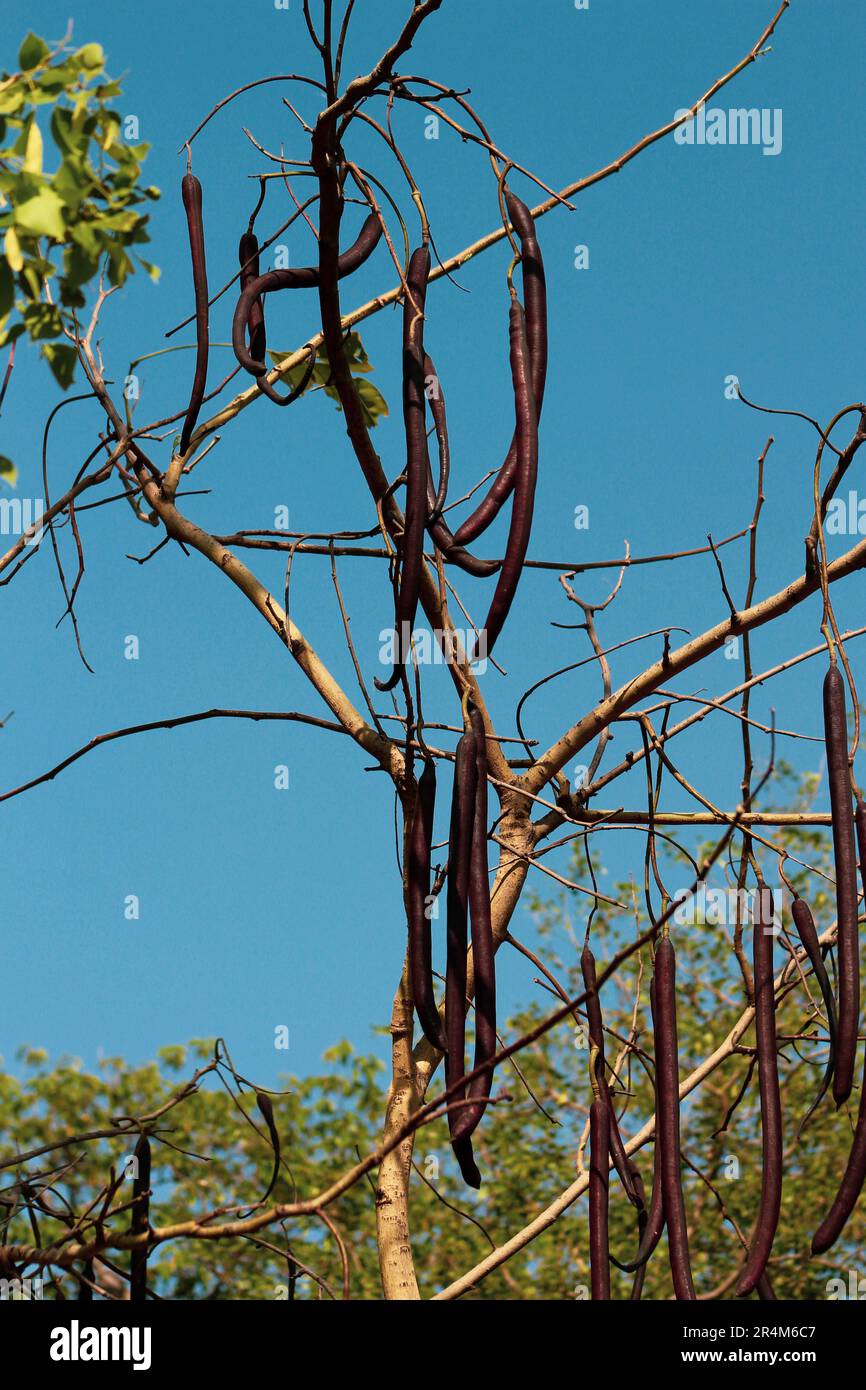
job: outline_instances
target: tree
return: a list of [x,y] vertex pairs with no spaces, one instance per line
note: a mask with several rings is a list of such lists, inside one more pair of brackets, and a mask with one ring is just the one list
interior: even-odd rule
[[[217,709],[108,732],[1,799],[18,798],[106,741],[210,718],[284,718],[350,738],[392,781],[402,817],[402,868],[410,941],[391,1015],[392,1067],[381,1140],[372,1142],[379,1094],[372,1064],[342,1051],[337,1078],[291,1082],[291,1096],[273,1098],[236,1073],[224,1043],[202,1052],[200,1073],[169,1100],[157,1067],[125,1078],[119,1065],[104,1082],[64,1070],[9,1089],[19,1153],[5,1268],[65,1270],[85,1290],[117,1274],[115,1255],[129,1251],[133,1299],[157,1291],[247,1295],[282,1273],[288,1289],[375,1292],[370,1181],[375,1176],[376,1259],[386,1299],[419,1297],[419,1275],[446,1300],[482,1287],[486,1296],[580,1296],[601,1279],[604,1249],[589,1269],[584,1219],[566,1215],[591,1186],[598,1252],[604,1163],[586,1157],[585,1119],[593,1095],[606,1118],[621,1097],[627,1153],[641,1164],[665,1106],[646,1009],[653,952],[669,937],[679,955],[680,1145],[669,1166],[684,1171],[694,1277],[707,1297],[733,1296],[760,1207],[766,1228],[772,1203],[771,1090],[781,1067],[787,1119],[782,1217],[768,1269],[773,1285],[804,1298],[826,1281],[826,1265],[802,1262],[806,1210],[798,1198],[830,1164],[841,1176],[851,1127],[795,1129],[815,1094],[833,1014],[828,990],[815,990],[822,963],[793,940],[780,893],[781,936],[767,977],[765,882],[809,896],[826,950],[838,951],[840,1031],[857,1023],[844,999],[856,988],[856,892],[854,856],[835,858],[839,893],[854,892],[854,924],[824,891],[827,828],[854,836],[851,799],[860,710],[846,648],[859,635],[838,630],[832,587],[865,565],[866,541],[830,560],[824,520],[866,434],[864,406],[845,406],[819,434],[805,569],[776,593],[758,597],[758,545],[768,440],[759,456],[745,596],[734,599],[718,541],[704,548],[719,567],[724,616],[676,647],[671,625],[640,636],[657,640],[658,657],[617,688],[599,626],[632,563],[674,563],[692,550],[592,562],[619,575],[603,602],[578,594],[575,571],[561,573],[562,590],[588,639],[601,697],[544,750],[526,738],[519,718],[527,697],[562,671],[542,676],[518,702],[518,740],[496,729],[481,678],[524,568],[556,561],[527,561],[543,387],[543,281],[537,224],[667,135],[689,130],[716,94],[763,54],[789,3],[785,0],[745,57],[691,106],[607,165],[526,208],[512,184],[541,181],[498,147],[463,93],[402,71],[404,56],[443,0],[417,2],[371,71],[341,83],[351,3],[336,31],[333,3],[324,0],[318,22],[303,8],[323,79],[267,76],[222,98],[187,138],[184,190],[196,291],[197,370],[188,406],[159,421],[138,423],[129,399],[116,400],[94,336],[112,293],[101,283],[86,330],[73,312],[55,322],[109,424],[77,478],[42,518],[52,540],[85,491],[118,478],[138,520],[160,530],[160,543],[206,559],[239,590],[326,706],[329,715]],[[215,535],[190,517],[180,486],[240,412],[275,399],[290,406],[321,388],[342,410],[350,449],[370,492],[373,547],[358,536]],[[317,264],[259,272],[262,250],[308,211],[291,190],[288,158],[257,146],[266,165],[241,260],[232,346],[253,383],[199,420],[207,395],[209,293],[193,147],[216,115],[258,83],[292,80],[312,87],[319,110],[301,125],[319,218]],[[450,532],[442,514],[449,465],[444,396],[432,358],[432,284],[507,238],[515,255],[507,275],[515,439],[476,525]],[[430,227],[425,195],[391,130],[392,107],[419,106],[490,157],[502,224],[430,270]],[[773,810],[770,795],[786,785],[774,727],[752,714],[752,691],[794,665],[828,659],[844,669],[855,717],[853,746],[845,743],[841,704],[827,738],[837,768],[833,814],[813,809],[814,787],[793,789],[794,809]],[[588,909],[580,932],[560,930],[545,961],[530,957],[554,998],[512,1020],[496,1051],[493,954],[505,945],[526,952],[510,929],[531,869],[558,847],[573,845],[571,877],[552,876]],[[293,557],[318,549],[330,554],[360,699],[357,704],[288,610]],[[380,692],[397,692],[392,711],[378,709],[344,609],[335,562],[346,555],[379,564],[384,602],[394,595],[394,639]],[[405,471],[390,478],[372,440],[384,408],[356,325],[403,302],[403,406],[407,444]],[[743,731],[740,804],[723,806],[674,762],[672,740],[726,712]],[[505,1170],[491,1208],[493,1239],[439,1203],[416,1151],[432,1140],[445,1151],[445,1114],[462,1173],[474,1184],[472,1140],[486,1170]],[[413,1009],[433,986],[424,938],[442,892],[447,900],[449,1065],[444,1089],[431,1088],[442,1058],[434,1016],[416,1042]],[[753,667],[750,634],[820,595],[822,641],[762,672]],[[316,289],[321,324],[300,349],[263,358],[268,303],[279,290]],[[430,840],[417,762],[456,770],[448,862],[430,883]],[[62,1150],[89,1144],[87,1164],[20,1175],[23,1163],[44,1163],[44,1116],[31,1114],[34,1097],[50,1101],[52,1124],[91,1108],[99,1137],[65,1133]],[[600,890],[598,835],[622,827],[645,830],[644,885]],[[383,244],[396,264],[398,284],[347,314],[340,283]],[[715,696],[671,690],[672,683],[726,646],[742,656],[742,677]],[[435,725],[423,705],[425,654],[419,608],[447,662],[453,705]],[[464,638],[455,625],[456,574],[499,576],[489,616]],[[513,490],[512,519],[505,558],[481,562],[465,549]],[[197,1147],[220,1156],[206,1176],[172,1149],[161,1120],[181,1105]],[[258,1139],[235,1129],[228,1099],[201,1091],[205,1075],[256,1096]],[[375,134],[402,179],[394,191],[352,157],[360,127]],[[267,191],[288,184],[292,214],[260,248],[251,239]],[[238,554],[246,549],[287,555],[283,603]],[[635,1211],[612,1189],[610,1247],[623,1260],[635,1244]],[[668,1297],[671,1272],[657,1254],[643,1276],[645,1296]],[[476,1022],[475,1068],[463,1072],[460,1035],[467,1006]],[[200,1280],[180,1248],[200,1242],[219,1253]],[[403,256],[394,227],[419,217],[419,248]],[[634,748],[610,766],[612,728],[634,733]],[[439,448],[439,499],[426,441],[428,403]],[[182,421],[167,457],[155,462],[151,439]],[[585,938],[599,960],[596,986],[576,963]],[[345,229],[350,196],[367,214],[355,243]],[[21,569],[26,533],[0,559],[10,578]],[[55,550],[71,618],[85,560],[78,541],[78,578],[70,588]],[[668,812],[661,798],[678,787],[700,808]],[[172,1154],[164,1213],[150,1163],[164,1167]],[[623,778],[624,804],[600,806],[600,793]],[[439,729],[462,736],[456,752],[427,741]],[[627,1187],[637,1180],[613,1141],[609,1151]],[[122,1170],[104,1168],[118,1141],[130,1146]],[[829,436],[852,415],[857,426],[841,448]],[[129,269],[125,250],[106,248],[110,270]],[[35,126],[18,116],[23,161]],[[458,1191],[450,1159],[443,1193],[452,1204]],[[845,1227],[844,1243],[863,1238],[858,1215]],[[606,1046],[590,1011],[603,1002]],[[499,802],[492,831],[484,797],[488,790]],[[467,954],[465,896],[469,898],[473,943]],[[127,240],[141,239],[137,220],[121,226]],[[826,451],[837,459],[821,488]],[[490,844],[499,858],[489,887]],[[577,1177],[562,1173],[576,1150]],[[289,1222],[288,1245],[271,1239]]]

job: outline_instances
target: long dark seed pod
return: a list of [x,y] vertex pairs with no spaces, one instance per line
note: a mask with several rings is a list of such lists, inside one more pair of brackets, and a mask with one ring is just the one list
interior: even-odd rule
[[[628,1273],[640,1271],[653,1253],[664,1231],[665,1221],[661,1159],[661,1144],[659,1138],[657,1119],[656,1139],[654,1143],[653,1166],[653,1185],[649,1210],[644,1228],[641,1234],[637,1253],[632,1261],[623,1264],[611,1256],[612,1262],[622,1271]],[[650,987],[650,999],[654,1034],[657,1038],[656,990],[654,974]],[[659,1114],[657,1087],[656,1088],[656,1114]]]
[[260,1200],[260,1204],[266,1202],[276,1183],[280,1168],[281,1146],[279,1135],[274,1118],[272,1103],[269,1094],[257,1090],[256,1095],[257,1105],[266,1123],[274,1157],[274,1162],[271,1179],[264,1195]]
[[792,903],[792,917],[801,943],[806,952],[821,991],[829,1032],[829,1057],[818,1093],[801,1122],[798,1130],[799,1134],[815,1112],[827,1091],[834,1072],[837,1027],[835,1001],[831,982],[825,965],[817,931],[809,905],[797,896]]
[[849,769],[845,691],[843,678],[836,664],[831,664],[824,681],[823,700],[827,768],[830,796],[836,882],[837,913],[838,1021],[833,1093],[837,1108],[846,1102],[852,1090],[859,1019],[859,947],[856,863]]
[[[317,288],[320,279],[318,266],[306,266],[268,271],[252,280],[243,287],[235,308],[232,327],[232,344],[237,360],[249,373],[258,378],[262,377],[269,369],[266,363],[253,357],[247,348],[246,339],[247,324],[253,303],[264,294],[287,289]],[[369,257],[381,238],[381,225],[377,216],[371,213],[366,219],[354,244],[339,256],[337,272],[339,280],[355,272]]]
[[608,1228],[608,1163],[610,1136],[610,1109],[608,1103],[596,1098],[590,1108],[590,1162],[588,1198],[591,1294],[593,1300],[610,1300],[610,1270]]
[[[495,1055],[497,1045],[496,1028],[496,992],[494,950],[491,915],[487,844],[487,740],[483,719],[477,706],[471,700],[467,705],[475,745],[476,785],[469,872],[469,898],[474,984],[476,1036],[474,1062],[475,1069]],[[469,1138],[482,1118],[492,1085],[493,1069],[489,1068],[469,1083],[468,1099],[473,1102],[456,1113],[453,1137],[460,1140]]]
[[181,456],[186,453],[199,413],[206,387],[209,347],[208,292],[202,210],[202,191],[200,181],[191,173],[187,173],[182,180],[182,197],[187,219],[192,265],[195,302],[197,343],[195,372],[189,403],[181,432],[180,447]]
[[[537,419],[541,418],[547,368],[547,305],[545,275],[540,248],[535,236],[535,226],[529,208],[513,194],[506,193],[506,202],[511,221],[521,241],[521,261],[526,319],[527,342],[531,361],[531,379]],[[487,529],[513,490],[518,460],[516,435],[512,440],[507,456],[484,498],[460,526],[455,535],[456,545],[466,545]]]
[[866,1177],[866,1067],[864,1067],[864,1075],[853,1142],[840,1186],[829,1212],[813,1237],[811,1247],[813,1254],[822,1254],[832,1247],[841,1234],[860,1196]]
[[510,527],[504,560],[477,651],[484,656],[489,656],[507,618],[522,572],[531,530],[538,465],[538,442],[537,419],[529,377],[524,312],[518,300],[513,298],[510,314],[510,354],[515,403],[517,451],[518,461]]
[[[467,935],[469,872],[477,776],[475,741],[472,731],[467,729],[456,748],[449,840],[449,871],[447,893],[447,949],[445,1014],[447,1050],[445,1056],[446,1086],[451,1087],[465,1076],[465,1024],[467,1001]],[[466,1182],[473,1187],[481,1187],[481,1178],[472,1158],[471,1139],[453,1146]],[[462,1107],[452,1105],[448,1112],[449,1130],[453,1136]],[[457,1092],[451,1100],[458,1102],[465,1098],[465,1092]]]
[[410,830],[407,860],[407,891],[410,977],[415,1007],[423,1032],[434,1047],[444,1053],[446,1046],[433,988],[431,926],[428,914],[428,901],[430,890],[431,852],[436,792],[436,773],[433,759],[427,758],[418,785]]
[[586,942],[581,953],[581,971],[587,994],[586,1006],[590,1046],[597,1050],[597,1080],[600,1096],[610,1107],[610,1152],[614,1165],[629,1199],[633,1205],[638,1206],[637,1190],[632,1178],[632,1165],[625,1151],[609,1090],[605,1067],[604,1026],[597,986],[595,957]]
[[756,1044],[761,1107],[762,1159],[762,1185],[760,1206],[750,1253],[737,1287],[737,1293],[742,1296],[753,1291],[764,1273],[772,1248],[781,1209],[782,1183],[782,1119],[777,1057],[773,960],[773,900],[771,891],[759,880],[758,887],[758,906],[753,935],[753,956]]
[[426,401],[424,385],[424,360],[423,331],[427,281],[430,269],[430,256],[427,246],[420,246],[410,258],[403,314],[403,408],[407,458],[404,530],[400,546],[401,559],[398,594],[395,609],[395,628],[398,654],[391,677],[386,681],[374,680],[379,691],[391,690],[396,686],[410,656],[412,635],[418,603],[423,565],[423,545],[428,512],[427,489],[430,468],[426,432]]
[[686,1219],[681,1178],[678,1044],[676,1004],[676,966],[674,949],[669,937],[663,936],[657,947],[655,959],[656,1020],[655,1037],[657,1096],[656,1143],[660,1147],[659,1160],[665,1219],[667,1228],[670,1261],[675,1297],[679,1300],[692,1300],[696,1298],[691,1275]]
[[[247,229],[240,238],[238,254],[240,267],[239,283],[241,292],[260,276],[259,243],[254,231]],[[247,327],[250,357],[260,362],[264,361],[266,346],[266,332],[262,300],[260,294],[253,299],[247,318]]]
[[[137,1170],[133,1182],[132,1196],[133,1204],[130,1234],[141,1234],[149,1231],[149,1204],[151,1157],[150,1143],[146,1135],[142,1134],[137,1142],[134,1154],[137,1161]],[[130,1257],[130,1300],[142,1302],[147,1298],[147,1266],[148,1254],[145,1248],[132,1250]]]

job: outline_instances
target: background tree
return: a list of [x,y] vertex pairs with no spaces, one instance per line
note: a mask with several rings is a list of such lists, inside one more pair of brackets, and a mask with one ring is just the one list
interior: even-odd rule
[[[864,631],[840,632],[830,590],[864,566],[866,541],[830,560],[823,521],[866,433],[862,403],[843,407],[818,433],[813,483],[802,490],[810,528],[805,570],[763,598],[757,580],[768,439],[759,453],[753,519],[740,533],[700,548],[718,567],[723,617],[684,641],[672,623],[604,645],[600,630],[632,564],[675,565],[695,549],[593,561],[611,575],[608,595],[586,599],[574,571],[552,559],[524,563],[558,573],[569,614],[587,638],[598,691],[579,718],[566,705],[552,743],[526,738],[522,716],[533,691],[581,663],[542,676],[517,700],[517,737],[502,733],[479,669],[466,660],[474,638],[455,630],[454,613],[467,610],[455,549],[430,522],[436,549],[419,558],[417,453],[387,469],[371,435],[386,408],[356,326],[404,300],[404,362],[418,348],[407,253],[432,242],[424,192],[391,129],[394,109],[421,108],[490,160],[503,223],[432,269],[430,286],[508,238],[514,255],[505,285],[527,297],[528,242],[506,193],[536,184],[544,196],[530,214],[536,223],[694,119],[710,100],[766,51],[786,1],[740,60],[693,104],[596,171],[555,191],[496,144],[463,92],[405,71],[406,55],[443,0],[415,4],[372,68],[341,80],[353,8],[323,3],[318,17],[303,8],[322,78],[294,78],[314,103],[306,114],[288,102],[309,156],[298,163],[258,142],[260,194],[288,191],[287,216],[259,250],[314,212],[318,253],[309,272],[283,266],[259,286],[268,320],[278,287],[317,289],[320,326],[299,349],[271,353],[269,372],[245,360],[244,313],[234,351],[255,381],[224,400],[236,371],[206,393],[202,376],[170,415],[143,424],[133,396],[115,390],[96,336],[145,226],[136,212],[141,152],[126,155],[103,103],[115,90],[81,83],[100,55],[87,45],[61,84],[85,130],[50,180],[42,171],[31,75],[68,59],[32,36],[22,51],[11,170],[6,257],[25,297],[10,335],[45,319],[72,354],[106,424],[85,463],[44,515],[71,622],[86,562],[76,519],[83,492],[113,482],[141,522],[161,532],[143,564],[168,547],[206,560],[241,593],[327,707],[327,714],[233,709],[162,718],[107,733],[1,799],[18,798],[107,741],[211,719],[291,720],[346,737],[393,782],[405,893],[420,754],[437,762],[442,786],[465,720],[480,719],[496,816],[483,844],[495,857],[491,923],[496,949],[517,949],[512,920],[532,866],[546,875],[549,851],[575,849],[569,873],[552,875],[582,907],[579,928],[539,903],[548,958],[528,957],[553,996],[512,1019],[476,1149],[493,1181],[470,1220],[451,1209],[460,1201],[441,1114],[458,1089],[431,1089],[441,1055],[425,1038],[415,1043],[410,975],[404,966],[391,1017],[392,1072],[380,1141],[370,1138],[381,1096],[373,1063],[338,1052],[344,1071],[299,1082],[272,1103],[234,1068],[224,1045],[201,1051],[200,1077],[171,1099],[157,1067],[125,1075],[114,1063],[101,1081],[68,1069],[6,1084],[12,1115],[4,1270],[50,1269],[55,1284],[118,1292],[125,1253],[146,1254],[151,1292],[253,1295],[282,1273],[288,1293],[374,1293],[372,1217],[379,1279],[386,1297],[440,1296],[576,1296],[589,1284],[582,1197],[587,1188],[586,1115],[592,1094],[576,957],[588,928],[601,972],[611,1083],[630,1150],[643,1163],[655,1127],[646,1005],[652,946],[667,923],[678,950],[684,1160],[695,1278],[704,1297],[731,1296],[752,1231],[761,1183],[753,1043],[748,891],[787,872],[812,902],[827,948],[835,944],[834,901],[824,893],[828,817],[801,788],[792,809],[773,809],[785,789],[778,741],[802,735],[754,712],[751,692],[805,661],[842,660],[859,710],[846,647]],[[209,530],[187,511],[187,479],[241,413],[291,389],[291,402],[318,389],[335,398],[371,501],[366,532],[301,535],[261,529]],[[840,1170],[850,1139],[850,1115],[796,1135],[826,1053],[825,1018],[803,957],[785,936],[776,956],[776,1021],[787,1118],[783,1220],[770,1268],[774,1286],[804,1297],[826,1284],[827,1262],[803,1261],[806,1212],[797,1192],[813,1190],[817,1171]],[[417,579],[420,608],[446,656],[451,687],[430,719],[425,649],[397,646],[397,696],[387,709],[372,696],[369,663],[354,642],[336,563],[345,556],[378,564],[380,602],[414,618],[405,593]],[[295,619],[290,584],[296,555],[330,555],[356,697]],[[740,725],[742,765],[737,805],[683,770],[670,742],[723,713]],[[347,314],[339,285],[354,201],[394,262],[398,283]],[[754,666],[750,635],[820,595],[821,632],[764,671]],[[195,143],[248,84],[220,101],[187,137],[185,198],[197,292],[197,363],[207,350],[204,266],[196,218]],[[643,870],[614,891],[599,886],[600,846],[614,830],[641,835]],[[711,874],[736,894],[736,912],[719,923],[678,920],[675,902]],[[732,688],[709,695],[671,685],[731,643],[743,662]],[[154,1149],[151,1192],[131,1204],[116,1146]],[[521,380],[518,319],[511,313],[519,442],[533,433],[538,387]],[[649,640],[656,657],[618,686],[612,676],[611,651]],[[635,1242],[634,1213],[613,1186],[611,1248],[626,1255]],[[284,590],[266,586],[239,552],[285,556]],[[391,174],[374,174],[351,153],[361,127],[386,157]],[[726,545],[746,539],[746,580],[739,598],[726,570]],[[236,1102],[197,1084],[206,1077],[242,1091],[259,1137],[240,1124]],[[661,1250],[645,1273],[644,1296],[669,1297],[669,1274]],[[4,584],[22,570],[33,535],[22,535],[0,560]],[[29,202],[56,209],[56,222],[32,227],[31,267],[24,260]],[[62,254],[63,315],[51,303],[52,266],[39,237]],[[86,325],[78,320],[82,287],[102,264],[108,258]],[[68,525],[78,573],[69,585],[55,534]],[[311,180],[312,200],[301,204],[291,184],[295,171]],[[109,176],[89,160],[94,139],[114,163]],[[80,227],[98,237],[76,272]],[[186,1250],[219,1252],[201,1276]],[[856,1216],[844,1236],[853,1257],[863,1233]],[[613,729],[632,745],[624,758],[609,748]],[[431,290],[425,343],[438,338]],[[162,1125],[168,1115],[184,1124],[181,1141]],[[688,809],[668,810],[663,797],[675,791]],[[184,1063],[173,1050],[160,1059],[169,1071]],[[631,1284],[614,1275],[614,1294],[625,1297]],[[412,371],[405,377],[411,437]],[[467,996],[476,992],[470,953]]]

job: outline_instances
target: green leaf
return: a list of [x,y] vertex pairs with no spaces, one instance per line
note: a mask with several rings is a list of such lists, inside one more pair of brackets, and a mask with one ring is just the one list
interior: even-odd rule
[[[356,381],[356,387],[361,404],[365,423],[368,429],[372,429],[377,425],[380,418],[389,416],[388,406],[381,394],[372,382],[366,380]],[[326,387],[327,394],[337,397],[333,387]]]
[[23,72],[33,71],[49,54],[49,49],[45,41],[30,31],[22,43],[19,53],[19,65]]
[[59,310],[56,305],[39,302],[28,304],[23,310],[22,319],[32,340],[44,339],[57,337],[62,330],[62,322]]
[[11,460],[3,456],[0,456],[0,478],[10,486],[14,486],[17,480],[17,468]]
[[72,114],[68,109],[61,107],[55,107],[51,117],[50,126],[52,135],[61,152],[74,155],[86,151],[88,140],[87,134],[75,125]]
[[17,272],[23,268],[24,261],[19,239],[13,226],[9,226],[6,231],[4,241],[5,262],[12,271]]
[[15,222],[18,228],[37,236],[47,236],[57,240],[62,240],[64,236],[63,203],[59,196],[51,188],[45,187],[40,193],[19,205],[15,211]]
[[74,378],[77,362],[77,354],[75,348],[67,344],[57,343],[45,343],[41,349],[41,353],[48,362],[54,376],[61,388],[65,391],[71,385]]
[[373,371],[359,334],[355,332],[350,332],[345,341],[345,349],[348,360],[353,373],[369,373]]
[[25,97],[23,92],[19,86],[14,85],[4,92],[0,93],[0,114],[7,115],[13,115],[19,111],[25,102]]
[[24,172],[34,174],[41,174],[43,170],[43,138],[36,118],[32,118],[27,133],[23,167]]
[[76,52],[75,57],[81,67],[94,72],[104,66],[105,58],[102,46],[97,43],[91,43],[84,46]]

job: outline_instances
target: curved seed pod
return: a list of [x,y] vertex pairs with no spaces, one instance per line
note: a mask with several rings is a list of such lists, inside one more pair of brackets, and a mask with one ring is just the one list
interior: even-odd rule
[[[133,1182],[133,1203],[130,1234],[141,1234],[149,1231],[149,1208],[151,1153],[148,1136],[141,1134],[134,1151],[137,1162],[137,1172]],[[147,1291],[147,1266],[148,1254],[146,1249],[134,1249],[130,1256],[130,1301],[146,1301]]]
[[836,1011],[834,994],[824,961],[818,935],[809,905],[797,896],[792,903],[792,917],[801,943],[806,952],[821,991],[829,1032],[829,1057],[818,1093],[800,1124],[798,1134],[805,1127],[826,1093],[833,1075],[835,1063],[836,1031]]
[[[646,1195],[644,1185],[638,1169],[632,1165],[630,1169],[632,1180],[638,1199],[636,1207],[638,1223],[638,1240],[640,1248],[646,1232],[649,1216],[646,1204]],[[646,1273],[646,1266],[644,1261],[636,1270],[629,1301],[640,1301]],[[616,1262],[610,1256],[612,1264]]]
[[419,781],[409,838],[407,872],[410,978],[416,1012],[424,1034],[435,1048],[444,1053],[446,1046],[433,989],[431,927],[428,915],[428,899],[430,891],[431,846],[434,820],[436,788],[436,774],[434,760],[427,758]]
[[407,456],[406,477],[405,523],[400,548],[401,563],[395,615],[398,654],[391,677],[385,683],[375,679],[377,690],[386,691],[395,687],[410,657],[412,632],[418,605],[423,564],[423,548],[427,514],[427,487],[430,468],[426,432],[426,400],[424,386],[424,366],[423,329],[427,282],[430,268],[429,249],[422,245],[411,256],[407,278],[408,292],[404,298],[403,321],[403,409]]
[[[446,502],[450,475],[450,449],[445,402],[441,380],[429,355],[425,352],[423,367],[425,382],[425,395],[429,401],[437,438],[439,457],[439,476],[438,485],[432,507],[429,509],[428,526],[440,518]],[[433,381],[432,390],[428,393],[427,383]]]
[[[247,229],[240,238],[238,253],[240,268],[239,284],[241,292],[260,276],[259,243],[254,231]],[[253,299],[247,318],[247,327],[250,354],[253,359],[263,362],[266,349],[266,332],[261,294]]]
[[[320,279],[318,266],[307,266],[268,271],[252,280],[243,287],[235,308],[232,327],[232,345],[237,360],[250,374],[258,378],[264,376],[269,369],[266,363],[252,356],[246,345],[247,324],[253,303],[264,294],[287,289],[317,288]],[[340,256],[338,262],[338,279],[345,278],[359,268],[369,257],[381,238],[381,225],[377,216],[371,213],[366,219],[355,243]]]
[[[658,1123],[654,1146],[653,1163],[653,1185],[649,1209],[644,1227],[641,1234],[637,1253],[633,1260],[627,1263],[622,1263],[611,1257],[617,1268],[627,1273],[640,1271],[653,1253],[664,1231],[665,1221],[661,1164],[661,1144],[659,1140]],[[650,984],[650,1001],[655,1036],[657,1034],[655,975]],[[656,1115],[659,1113],[657,1090],[656,1091]]]
[[[465,1024],[467,1001],[467,936],[469,873],[477,777],[477,769],[474,734],[468,729],[460,739],[456,750],[449,839],[449,871],[447,893],[447,944],[445,1026],[447,1046],[445,1057],[446,1087],[458,1083],[465,1074]],[[464,1177],[469,1186],[480,1187],[481,1179],[472,1157],[471,1140],[452,1144]],[[453,1137],[462,1106],[453,1106],[448,1110],[449,1129]],[[465,1098],[465,1092],[456,1092],[451,1102],[458,1102]]]
[[590,1161],[588,1205],[591,1284],[592,1300],[610,1300],[610,1269],[608,1231],[608,1161],[610,1137],[610,1108],[603,1100],[594,1100],[590,1108]]
[[776,1301],[776,1296],[772,1284],[765,1272],[757,1282],[756,1288],[760,1301]]
[[614,1165],[629,1199],[635,1206],[639,1205],[636,1188],[632,1178],[632,1165],[625,1151],[610,1094],[605,1065],[604,1028],[596,977],[595,958],[589,946],[586,942],[581,953],[581,971],[587,994],[586,1007],[588,1019],[590,1045],[597,1050],[597,1080],[600,1096],[610,1107],[610,1151]]
[[528,374],[528,352],[526,342],[524,313],[519,301],[515,297],[510,310],[510,354],[515,403],[517,451],[518,459],[511,522],[504,560],[476,654],[489,656],[507,618],[521,575],[531,531],[538,463],[538,437],[536,412]]
[[[454,564],[466,573],[479,578],[489,577],[501,570],[501,562],[478,558],[462,547],[456,545],[454,537],[442,516],[428,522],[428,531],[437,548],[442,554],[446,562]],[[428,512],[433,513],[436,501],[433,479],[428,458],[428,479],[427,490]]]
[[834,663],[829,668],[824,681],[823,698],[827,770],[830,794],[837,900],[837,947],[839,992],[837,1037],[833,1091],[837,1107],[845,1103],[852,1089],[859,1018],[859,948],[856,861],[848,756],[848,742],[844,680]]
[[428,450],[427,465],[427,501],[428,507],[427,528],[434,543],[448,563],[452,563],[475,577],[488,577],[498,572],[502,562],[477,558],[461,546],[457,546],[454,537],[441,514],[446,498],[450,467],[450,454],[445,403],[441,390],[441,382],[431,358],[425,352],[424,367],[425,380],[435,378],[438,394],[431,395],[430,402],[439,448],[440,467],[438,489],[434,484]]
[[675,988],[676,972],[675,952],[669,937],[663,936],[658,945],[655,957],[656,1022],[655,1035],[657,1090],[656,1144],[660,1147],[659,1160],[665,1219],[667,1227],[670,1262],[675,1296],[679,1300],[692,1300],[696,1297],[691,1276],[686,1219],[681,1179],[678,1043]]
[[206,386],[209,348],[208,293],[202,211],[202,191],[200,181],[192,174],[187,172],[182,181],[182,198],[186,213],[191,254],[195,300],[197,345],[195,370],[190,399],[181,433],[180,453],[185,455],[198,417]]
[[[483,719],[479,709],[470,700],[468,710],[475,748],[476,786],[469,873],[469,897],[474,983],[476,1036],[474,1068],[488,1061],[496,1053],[496,992],[494,950],[491,917],[487,845],[487,740]],[[469,1083],[468,1099],[473,1102],[456,1113],[453,1134],[454,1139],[466,1139],[473,1133],[483,1115],[492,1085],[493,1068],[489,1068]]]
[[756,1044],[761,1106],[762,1160],[762,1186],[760,1206],[750,1253],[737,1287],[737,1293],[742,1296],[753,1291],[764,1273],[772,1248],[781,1209],[782,1183],[782,1120],[777,1058],[773,964],[773,900],[771,891],[759,880],[759,907],[753,931],[753,955]]
[[257,1105],[265,1121],[274,1155],[274,1164],[270,1181],[266,1191],[260,1202],[265,1203],[273,1190],[279,1174],[281,1151],[281,1144],[274,1117],[272,1103],[269,1095],[264,1092],[256,1091],[256,1097]]
[[832,1247],[841,1234],[860,1196],[866,1177],[866,1068],[864,1075],[853,1142],[841,1183],[830,1210],[813,1237],[811,1247],[813,1254],[822,1254]]
[[[544,267],[539,245],[535,237],[535,225],[528,207],[512,194],[506,193],[506,202],[510,219],[521,241],[523,286],[526,317],[527,342],[531,361],[531,379],[537,419],[541,418],[547,368],[548,347],[547,338],[547,303]],[[455,535],[455,544],[466,545],[488,528],[513,490],[518,460],[516,435],[512,440],[506,459],[484,498],[460,526]]]

